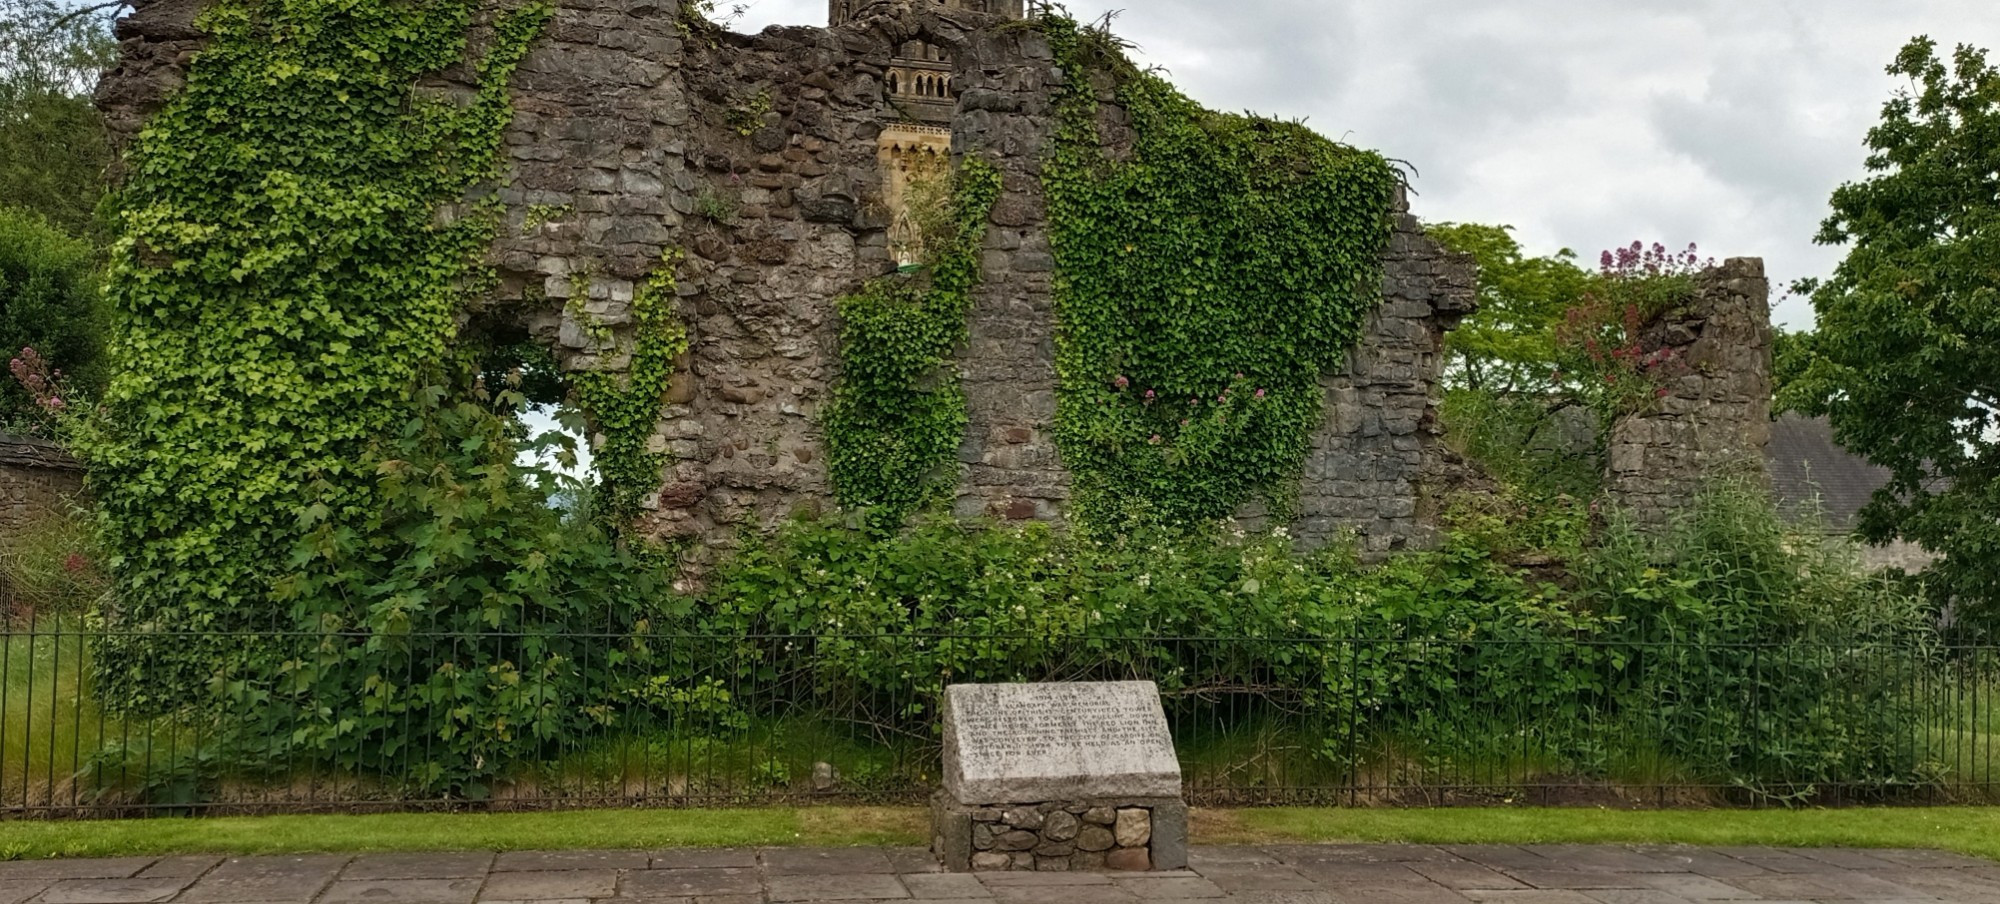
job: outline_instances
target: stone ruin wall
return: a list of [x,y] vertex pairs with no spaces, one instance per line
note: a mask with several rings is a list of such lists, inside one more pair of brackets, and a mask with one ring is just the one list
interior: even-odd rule
[[[516,319],[558,351],[568,369],[622,368],[629,358],[632,297],[666,251],[680,249],[678,312],[691,331],[692,346],[669,391],[653,445],[675,459],[649,503],[643,526],[660,539],[698,539],[697,551],[728,547],[743,528],[824,506],[832,497],[817,415],[838,372],[836,299],[893,268],[882,144],[885,126],[909,119],[884,89],[897,48],[916,39],[950,50],[957,99],[948,123],[955,153],[983,155],[1003,173],[960,368],[971,410],[954,509],[959,516],[1055,521],[1063,516],[1070,483],[1052,436],[1055,410],[1053,260],[1038,173],[1055,124],[1051,93],[1065,79],[1041,34],[987,14],[897,1],[866,8],[861,19],[835,28],[775,27],[753,36],[683,29],[672,0],[560,0],[555,17],[515,76],[516,119],[506,135],[505,223],[491,257],[503,279],[487,316]],[[1384,297],[1346,371],[1326,377],[1327,416],[1304,469],[1297,537],[1312,545],[1352,532],[1371,557],[1429,542],[1425,483],[1443,455],[1436,412],[1442,336],[1475,305],[1474,267],[1427,238],[1407,209],[1399,209],[1384,263]],[[125,138],[177,88],[200,35],[192,26],[195,0],[143,0],[118,29],[124,61],[102,84],[98,100]],[[625,348],[597,349],[568,301],[580,290],[587,319],[614,328]],[[1107,104],[1100,128],[1112,153],[1131,141],[1122,110]],[[1265,519],[1251,506],[1242,515],[1255,527]]]
[[1694,301],[1651,322],[1642,329],[1640,350],[1646,354],[1667,350],[1673,355],[1660,396],[1649,409],[1616,422],[1609,441],[1607,493],[1642,524],[1663,525],[1717,477],[1744,479],[1768,488],[1769,472],[1764,452],[1771,439],[1773,394],[1773,336],[1769,300],[1769,284],[1761,259],[1732,259],[1701,274]]

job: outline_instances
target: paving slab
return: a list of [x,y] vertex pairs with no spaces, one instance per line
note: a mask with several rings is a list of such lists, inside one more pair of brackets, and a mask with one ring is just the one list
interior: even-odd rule
[[851,848],[847,849],[773,849],[760,852],[763,867],[770,875],[803,875],[812,876],[892,873],[896,870],[885,851],[873,848]]
[[1947,852],[1877,850],[1543,845],[1412,846],[1350,844],[1195,848],[1189,870],[1157,873],[942,873],[924,851],[906,848],[620,851],[141,858],[0,863],[0,904],[814,904],[1139,904],[1240,901],[1255,904],[2000,904],[2000,864]]
[[1498,870],[1468,861],[1411,864],[1410,868],[1431,881],[1448,888],[1461,890],[1472,889],[1520,889],[1528,886]]
[[618,894],[619,870],[575,870],[496,872],[489,876],[479,896],[480,901],[534,901],[585,898],[608,898]]
[[1212,882],[1202,878],[1156,877],[1135,876],[1114,878],[1117,887],[1147,901],[1170,901],[1224,898],[1228,895]]
[[361,855],[347,865],[339,877],[343,880],[451,879],[482,878],[491,871],[496,858],[493,853],[392,853]]
[[618,894],[623,898],[644,899],[709,896],[761,896],[763,892],[762,880],[757,870],[748,868],[721,867],[626,872]]
[[204,855],[187,855],[164,858],[154,863],[136,874],[136,878],[197,878],[205,874],[223,862],[224,858],[220,856]]
[[994,895],[976,876],[967,874],[910,874],[901,876],[902,883],[914,898],[920,900],[952,900],[991,899]]
[[351,881],[345,880],[335,882],[319,900],[323,904],[472,904],[482,885],[482,878],[461,878],[457,879],[368,879]]
[[50,880],[131,878],[155,863],[157,858],[120,858],[97,860],[49,860],[0,862],[0,880],[22,880],[45,879]]
[[0,881],[0,904],[21,904],[43,893],[54,880],[9,879]]
[[181,878],[163,878],[133,879],[69,879],[56,881],[36,901],[40,904],[161,904],[171,900],[189,885],[192,880]]
[[492,868],[493,872],[542,872],[635,869],[647,869],[651,866],[652,854],[642,851],[574,851],[570,852],[511,852],[499,854]]
[[314,855],[291,857],[251,857],[226,859],[200,878],[186,891],[174,900],[175,904],[307,904],[317,899],[352,858],[344,855]]
[[912,896],[895,875],[871,874],[834,874],[830,875],[773,875],[766,878],[768,896],[772,902],[869,901],[909,900]]
[[656,852],[651,855],[651,868],[657,870],[720,868],[755,869],[758,865],[758,855],[756,851],[747,849],[699,849],[695,850],[672,850]]

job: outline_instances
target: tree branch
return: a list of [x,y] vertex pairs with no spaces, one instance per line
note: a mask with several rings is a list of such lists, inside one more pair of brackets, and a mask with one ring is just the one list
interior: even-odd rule
[[132,7],[132,0],[109,0],[109,2],[103,2],[74,10],[53,20],[48,29],[51,33],[85,17],[107,10],[116,10]]

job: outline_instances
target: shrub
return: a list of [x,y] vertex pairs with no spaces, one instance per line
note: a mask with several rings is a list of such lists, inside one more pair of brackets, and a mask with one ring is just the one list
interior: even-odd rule
[[841,699],[916,702],[907,712],[867,714],[870,719],[908,719],[930,713],[929,702],[950,682],[1143,678],[1159,681],[1170,697],[1254,706],[1306,706],[1328,721],[1364,713],[1408,715],[1440,711],[1475,677],[1521,687],[1526,678],[1481,641],[1547,641],[1574,635],[1590,623],[1555,594],[1495,560],[1483,534],[1460,533],[1440,552],[1405,555],[1378,569],[1363,569],[1346,550],[1301,556],[1282,531],[1264,535],[1141,533],[1117,540],[1062,534],[1041,525],[998,528],[929,520],[902,534],[885,534],[824,520],[788,524],[771,540],[753,540],[717,575],[697,630],[754,637],[751,660],[789,657],[785,644],[807,644],[819,686],[842,686]]
[[[655,564],[618,544],[589,513],[563,512],[555,502],[579,489],[559,474],[517,464],[506,421],[474,401],[450,401],[442,388],[418,393],[425,406],[372,457],[383,507],[358,528],[330,518],[322,502],[298,514],[306,537],[277,588],[277,600],[290,608],[273,613],[268,631],[229,637],[197,658],[214,663],[208,683],[228,719],[212,728],[236,769],[300,762],[334,767],[346,774],[383,777],[398,793],[484,798],[499,773],[575,745],[617,723],[631,682],[646,674],[653,613],[670,595]],[[121,671],[99,675],[109,694],[122,700],[149,695],[162,651],[186,659],[188,638],[153,634],[110,637]],[[203,701],[185,687],[170,687],[153,709],[199,710]],[[524,400],[509,397],[500,406],[510,411]]]
[[[1354,765],[1359,735],[1391,740],[1408,755],[1465,762],[1534,753],[1541,768],[1602,776],[1618,761],[1664,760],[1699,780],[1767,795],[1805,795],[1826,784],[1883,788],[1925,781],[1929,767],[1908,750],[1920,715],[1901,702],[1930,641],[1913,599],[1865,575],[1842,542],[1788,532],[1762,495],[1724,486],[1706,495],[1674,533],[1655,539],[1617,522],[1586,552],[1583,505],[1544,509],[1502,495],[1453,509],[1441,546],[1365,568],[1343,550],[1301,555],[1285,536],[1139,534],[1120,540],[1064,534],[1042,525],[999,527],[930,521],[898,534],[835,521],[795,521],[767,540],[755,538],[717,574],[691,630],[740,637],[738,687],[775,681],[738,698],[827,707],[835,717],[911,733],[927,729],[943,685],[964,682],[1147,679],[1159,682],[1178,725],[1239,727],[1275,719],[1335,765]],[[1546,580],[1504,563],[1532,550],[1551,550],[1575,562],[1572,585]]]
[[[94,253],[86,243],[70,238],[32,213],[0,207],[0,347],[8,356],[31,349],[51,373],[60,372],[69,387],[91,393],[101,383],[104,320]],[[53,414],[37,403],[19,379],[0,379],[0,430],[54,436]]]
[[[621,679],[643,672],[652,610],[669,592],[655,567],[616,542],[596,518],[560,512],[554,501],[566,481],[552,472],[518,466],[502,420],[474,403],[443,404],[441,390],[431,392],[429,407],[377,458],[384,510],[361,531],[351,532],[327,520],[317,506],[302,519],[311,532],[296,575],[280,583],[280,598],[292,600],[292,625],[319,640],[279,667],[262,713],[265,724],[290,731],[298,752],[362,773],[401,774],[419,789],[482,797],[498,769],[562,747],[616,722]],[[327,711],[326,700],[349,702]]]
[[1600,495],[1603,482],[1606,436],[1598,416],[1573,400],[1555,396],[1521,396],[1470,388],[1447,391],[1439,411],[1453,449],[1491,476],[1540,500],[1566,496],[1573,500],[1590,500]]
[[1851,542],[1787,525],[1761,491],[1728,482],[1706,490],[1689,512],[1664,534],[1648,535],[1627,523],[1616,523],[1578,569],[1584,598],[1606,616],[1626,664],[1617,679],[1624,708],[1695,769],[1745,787],[1795,793],[1822,783],[1889,785],[1921,781],[1928,767],[1908,740],[1922,717],[1904,691],[1923,679],[1934,641],[1920,599],[1863,570]]

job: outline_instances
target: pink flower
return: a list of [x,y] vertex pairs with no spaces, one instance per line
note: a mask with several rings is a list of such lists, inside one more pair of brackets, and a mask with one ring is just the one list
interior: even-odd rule
[[1261,388],[1256,391],[1254,398],[1261,400],[1266,397],[1266,390]]
[[1184,419],[1180,422],[1180,426],[1184,428],[1189,426],[1191,422],[1189,419]]
[[1118,390],[1122,391],[1130,387],[1130,381],[1126,376],[1120,375],[1113,381]]
[[1670,395],[1670,391],[1666,388],[1663,387],[1656,390],[1655,397],[1660,399],[1664,399]]
[[1148,442],[1153,445],[1160,445],[1163,441],[1163,437],[1158,434],[1153,434]]
[[1156,391],[1148,389],[1145,393],[1145,402],[1150,403],[1156,400],[1157,396]]

